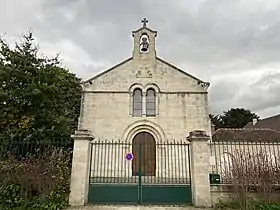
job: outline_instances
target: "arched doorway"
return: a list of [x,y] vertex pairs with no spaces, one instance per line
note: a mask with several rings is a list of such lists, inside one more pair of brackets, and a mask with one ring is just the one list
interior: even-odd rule
[[147,132],[140,132],[133,138],[132,151],[134,155],[134,157],[132,165],[132,175],[134,176],[139,175],[139,172],[141,172],[142,176],[155,176],[156,172],[156,145],[154,137],[149,133]]

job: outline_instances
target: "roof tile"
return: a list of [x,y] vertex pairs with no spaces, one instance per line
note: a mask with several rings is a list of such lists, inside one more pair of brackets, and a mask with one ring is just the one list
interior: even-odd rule
[[280,142],[280,132],[272,129],[266,128],[249,129],[247,128],[236,129],[228,128],[222,128],[215,131],[212,136],[212,141],[216,142],[223,141],[263,141],[276,142]]
[[268,128],[273,129],[279,131],[280,131],[280,114],[278,115],[277,115],[267,118],[260,120],[254,125],[253,126],[252,122],[248,123],[244,128]]

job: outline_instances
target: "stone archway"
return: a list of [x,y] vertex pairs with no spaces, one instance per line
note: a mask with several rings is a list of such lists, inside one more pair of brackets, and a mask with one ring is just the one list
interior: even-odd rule
[[166,136],[163,130],[159,125],[155,123],[145,119],[146,120],[140,120],[133,123],[128,126],[125,130],[122,136],[122,139],[131,142],[136,135],[141,132],[147,132],[152,135],[156,142],[157,143],[161,142],[166,141]]
[[142,176],[155,176],[156,174],[156,143],[154,138],[150,133],[146,132],[141,132],[137,134],[136,134],[132,142],[132,149],[134,156],[134,158],[132,164],[132,175],[134,176],[139,175],[140,172]]

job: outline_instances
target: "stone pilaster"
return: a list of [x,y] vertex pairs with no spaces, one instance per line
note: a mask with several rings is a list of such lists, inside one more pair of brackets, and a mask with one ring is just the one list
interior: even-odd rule
[[89,130],[77,130],[73,136],[72,134],[72,138],[74,138],[74,144],[72,164],[71,181],[70,189],[69,202],[71,206],[82,206],[86,204],[87,203],[88,195],[89,180],[90,166],[90,158],[91,150],[90,143],[94,138]]
[[190,165],[191,177],[192,199],[193,205],[197,207],[211,207],[211,200],[209,176],[209,164],[210,150],[208,142],[210,138],[204,131],[192,131],[187,138],[188,141],[190,141]]

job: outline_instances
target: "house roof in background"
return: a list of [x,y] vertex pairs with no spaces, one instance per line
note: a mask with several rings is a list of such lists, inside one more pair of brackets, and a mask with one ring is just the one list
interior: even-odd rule
[[259,142],[263,141],[263,142],[267,141],[272,142],[280,142],[280,132],[272,129],[266,128],[244,128],[238,129],[226,128],[222,128],[217,130],[212,134],[212,141],[215,142],[238,141],[242,142],[243,141],[254,141]]
[[278,115],[277,115],[267,118],[260,120],[259,120],[254,126],[252,122],[248,123],[244,128],[268,128],[273,129],[279,131],[280,131],[280,114]]

